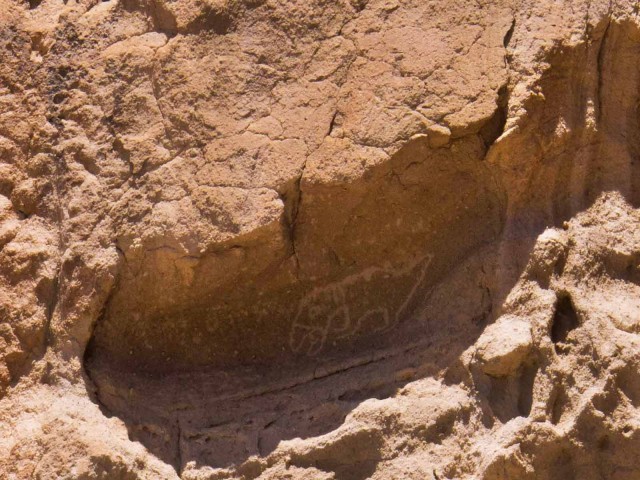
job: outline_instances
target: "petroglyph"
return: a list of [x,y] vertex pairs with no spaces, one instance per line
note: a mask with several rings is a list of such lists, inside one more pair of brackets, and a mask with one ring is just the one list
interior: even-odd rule
[[290,346],[293,352],[312,356],[318,354],[328,342],[334,342],[359,334],[367,334],[379,332],[389,329],[410,315],[418,299],[418,292],[424,290],[427,269],[433,257],[429,254],[404,267],[393,267],[389,265],[369,268],[324,287],[314,289],[301,300],[290,331]]

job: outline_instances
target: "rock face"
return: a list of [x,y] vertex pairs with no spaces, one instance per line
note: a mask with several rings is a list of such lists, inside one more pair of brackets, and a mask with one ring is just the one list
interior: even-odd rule
[[429,0],[0,0],[0,478],[216,479],[640,479],[640,413],[640,8],[626,0],[481,0],[474,2]]

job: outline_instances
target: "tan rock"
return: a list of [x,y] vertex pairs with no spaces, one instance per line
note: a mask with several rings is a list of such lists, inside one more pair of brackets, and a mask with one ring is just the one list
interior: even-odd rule
[[481,0],[477,2],[402,0],[0,0],[0,478],[221,479],[579,479],[638,478],[640,383],[640,176],[637,107],[640,103],[640,26],[634,2],[619,0]]
[[483,371],[488,375],[499,377],[507,376],[515,373],[521,366],[533,348],[530,324],[524,319],[505,315],[499,319],[485,330],[475,345],[478,362]]
[[439,125],[435,124],[427,129],[429,143],[432,148],[439,148],[448,145],[451,139],[451,130],[447,127],[443,125]]

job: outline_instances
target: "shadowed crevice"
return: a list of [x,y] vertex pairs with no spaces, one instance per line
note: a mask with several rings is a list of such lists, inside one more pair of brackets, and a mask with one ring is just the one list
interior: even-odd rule
[[580,323],[575,309],[572,302],[571,297],[565,293],[560,295],[557,301],[556,308],[553,318],[551,328],[551,338],[555,345],[556,353],[564,353],[565,344],[571,331],[578,327]]

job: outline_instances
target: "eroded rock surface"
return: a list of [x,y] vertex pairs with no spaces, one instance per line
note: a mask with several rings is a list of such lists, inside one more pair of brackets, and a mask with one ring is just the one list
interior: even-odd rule
[[640,445],[640,114],[640,24],[638,7],[625,0],[560,1],[335,0],[0,0],[0,473],[8,478],[363,479],[640,479],[636,458]]

